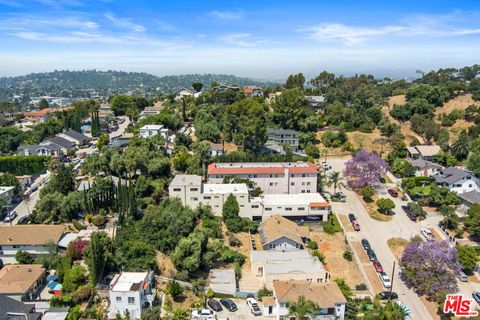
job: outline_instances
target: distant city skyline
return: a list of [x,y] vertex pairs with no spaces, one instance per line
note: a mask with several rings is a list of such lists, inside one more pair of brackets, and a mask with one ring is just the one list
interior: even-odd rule
[[448,67],[460,67],[479,63],[480,41],[480,4],[476,1],[364,1],[345,0],[335,1],[223,1],[182,1],[172,2],[139,0],[135,1],[94,0],[0,0],[0,76],[11,76],[65,69],[74,70],[91,69],[147,72],[158,76],[174,74],[207,73],[220,73],[260,79],[284,79],[288,74],[302,72],[309,78],[324,70],[342,74],[371,73],[378,77],[387,76],[398,78],[415,75],[416,68],[425,71]]

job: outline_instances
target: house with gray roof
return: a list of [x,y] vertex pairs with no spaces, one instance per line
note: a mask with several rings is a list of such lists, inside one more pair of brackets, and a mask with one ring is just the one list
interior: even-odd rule
[[0,295],[0,320],[14,320],[18,319],[27,320],[38,320],[42,318],[42,312],[36,312],[34,304],[26,304],[11,298],[6,295]]
[[309,102],[311,106],[315,108],[320,107],[324,105],[326,101],[325,97],[322,95],[318,96],[305,96],[305,99]]
[[78,146],[84,145],[88,140],[88,137],[83,134],[72,129],[71,129],[61,133],[57,134],[57,137],[59,137],[74,143]]
[[442,169],[436,174],[432,176],[437,184],[459,194],[460,194],[472,191],[479,191],[480,182],[477,177],[475,177],[474,173],[468,170],[455,167],[447,167],[449,168]]
[[462,204],[466,206],[467,208],[471,208],[472,206],[476,204],[480,204],[480,191],[470,191],[458,195],[461,198],[462,202]]
[[412,159],[410,158],[406,160],[412,165],[412,166],[415,170],[415,176],[426,177],[430,177],[436,174],[442,169],[444,168],[443,166],[428,160],[420,159]]
[[299,152],[299,132],[294,130],[286,129],[268,128],[267,131],[268,138],[267,139],[267,144],[286,145],[291,148],[293,152]]
[[21,145],[18,149],[18,155],[23,156],[37,155],[40,156],[56,156],[62,153],[62,148],[56,144],[46,143],[47,144],[35,145]]

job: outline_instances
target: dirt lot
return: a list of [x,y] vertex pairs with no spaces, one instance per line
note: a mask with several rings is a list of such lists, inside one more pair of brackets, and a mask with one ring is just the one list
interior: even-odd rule
[[406,246],[408,242],[408,240],[401,238],[392,238],[387,241],[388,245],[393,254],[396,258],[399,262]]
[[382,136],[380,130],[376,129],[369,133],[364,133],[357,131],[347,133],[348,140],[352,145],[355,149],[364,148],[370,151],[375,151],[379,153],[384,153],[390,151],[390,146],[387,142],[387,138]]
[[355,260],[350,262],[343,258],[343,254],[347,247],[345,243],[343,235],[341,233],[337,233],[334,235],[329,235],[323,232],[311,231],[311,239],[317,242],[319,247],[318,251],[323,253],[325,256],[326,264],[325,268],[329,271],[332,276],[332,279],[339,278],[343,278],[351,288],[355,288],[355,286],[363,283],[363,281],[359,268],[355,262]]
[[176,274],[177,272],[171,261],[169,257],[160,252],[157,252],[156,257],[157,264],[158,268],[160,271],[161,275],[162,275],[169,278],[173,278]]
[[441,108],[437,108],[436,112],[436,116],[442,113],[449,113],[456,109],[465,110],[468,106],[473,105],[479,105],[480,103],[473,100],[471,94],[464,94],[456,97],[446,102]]
[[346,232],[352,232],[354,231],[350,221],[348,218],[348,216],[343,214],[339,214],[340,220],[341,220]]
[[378,273],[377,273],[367,255],[360,242],[356,241],[357,242],[352,242],[353,247],[360,259],[371,285],[372,285],[373,289],[376,293],[383,291],[383,286],[380,281],[378,277]]

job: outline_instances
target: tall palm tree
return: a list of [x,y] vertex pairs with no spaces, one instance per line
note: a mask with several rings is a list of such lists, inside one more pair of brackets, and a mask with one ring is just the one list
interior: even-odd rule
[[334,195],[336,192],[337,188],[340,189],[346,186],[341,182],[340,172],[336,171],[330,175],[330,182],[332,186],[333,184],[334,190]]
[[309,300],[307,300],[303,295],[299,297],[298,296],[297,302],[290,303],[289,306],[289,315],[295,316],[295,320],[303,320],[308,319],[306,315],[314,315],[317,309],[318,309],[317,305],[313,302]]

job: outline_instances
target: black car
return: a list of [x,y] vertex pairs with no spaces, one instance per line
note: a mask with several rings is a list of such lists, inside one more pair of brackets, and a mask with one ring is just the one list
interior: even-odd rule
[[221,300],[220,298],[220,303],[229,311],[233,312],[238,310],[236,305],[235,302],[230,299],[226,298],[222,298]]
[[356,219],[355,215],[353,213],[349,213],[351,214],[348,214],[348,219],[349,217],[350,222],[357,220]]
[[17,224],[23,225],[21,224],[28,224],[29,220],[30,220],[28,216],[23,216],[19,218],[17,222]]
[[480,292],[478,291],[476,291],[472,293],[472,296],[479,305],[480,303]]
[[386,291],[382,291],[379,295],[382,300],[394,299],[398,299],[398,294],[394,292]]
[[371,249],[369,249],[368,251],[367,249],[367,254],[371,262],[372,261],[376,261],[377,259],[375,252]]
[[372,249],[371,248],[369,241],[366,239],[362,239],[361,242],[362,245],[364,249],[365,250],[367,251]]
[[223,309],[221,304],[217,300],[212,298],[208,300],[207,305],[213,310],[217,312],[222,311]]
[[417,219],[417,215],[411,210],[410,206],[406,205],[405,205],[403,207],[402,205],[402,209],[405,211],[406,215],[410,218],[409,219],[415,222]]

